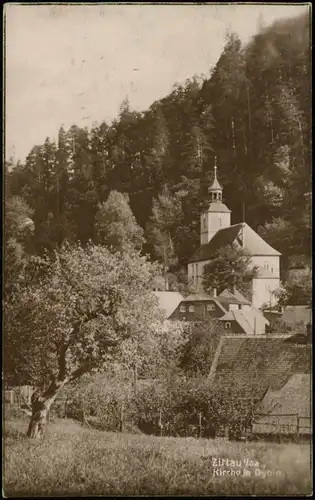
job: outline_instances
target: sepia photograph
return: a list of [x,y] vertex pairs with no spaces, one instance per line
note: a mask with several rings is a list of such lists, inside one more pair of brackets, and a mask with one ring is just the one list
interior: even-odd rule
[[3,401],[3,496],[7,498],[51,497],[180,496],[203,497],[309,497],[313,494],[312,419],[312,104],[311,3],[52,3],[6,3],[4,7],[3,92],[3,365],[2,389]]

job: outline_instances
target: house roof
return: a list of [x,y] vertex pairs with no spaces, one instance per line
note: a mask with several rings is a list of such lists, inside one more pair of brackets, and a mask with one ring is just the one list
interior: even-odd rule
[[153,291],[154,295],[157,297],[158,301],[159,308],[163,310],[165,313],[167,318],[170,316],[184,298],[179,292],[167,291]]
[[250,305],[252,303],[247,299],[237,290],[234,291],[234,293],[231,292],[227,289],[224,290],[224,291],[220,293],[218,297],[223,297],[235,299],[243,303],[244,304]]
[[270,337],[259,335],[252,336],[244,335],[228,335],[221,338],[210,370],[209,379],[214,383],[221,382],[229,387],[236,386],[244,390],[254,390],[258,398],[263,396],[268,388],[273,391],[282,388],[291,376],[296,373],[311,374],[311,346],[284,342],[290,335],[277,335]]
[[242,300],[237,299],[234,295],[230,296],[220,295],[215,297],[205,293],[200,293],[196,294],[191,294],[183,300],[187,302],[208,301],[213,301],[218,304],[219,304],[225,308],[223,309],[227,312],[229,304],[246,305],[248,304],[248,300],[247,302],[246,299]]
[[[301,433],[309,433],[311,429],[310,421],[311,411],[311,375],[303,373],[295,373],[289,379],[285,385],[278,391],[268,390],[265,396],[257,408],[257,412],[264,415],[256,421],[253,426],[253,431],[259,433],[274,433],[279,432],[279,423],[282,427],[281,432],[286,433],[282,426],[285,425],[293,427],[293,432],[296,431],[297,419],[297,414],[300,418],[299,425]],[[290,432],[290,429],[286,431]]]
[[196,294],[192,294],[188,295],[185,299],[182,300],[186,301],[204,301],[213,300],[215,297],[205,293],[200,293]]
[[211,259],[218,250],[226,245],[233,244],[238,237],[240,243],[251,255],[272,256],[280,256],[281,254],[264,241],[252,228],[245,223],[240,223],[218,230],[213,237],[207,244],[201,245],[199,249],[194,253],[188,262],[197,262]]
[[187,302],[206,301],[210,301],[214,302],[223,313],[226,313],[227,310],[221,302],[222,301],[216,300],[218,299],[217,295],[216,297],[211,296],[207,294],[199,293],[201,294],[192,294],[185,298],[182,302]]
[[245,334],[250,335],[256,335],[255,329],[260,329],[262,323],[264,326],[269,325],[269,322],[263,315],[260,311],[256,309],[251,307],[251,308],[244,310],[236,310],[228,311],[224,316],[220,318],[220,321],[236,321],[241,327]]

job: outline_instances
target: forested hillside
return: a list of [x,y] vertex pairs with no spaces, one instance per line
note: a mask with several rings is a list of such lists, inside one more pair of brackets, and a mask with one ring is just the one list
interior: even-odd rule
[[35,228],[34,253],[60,246],[64,240],[85,242],[97,240],[96,222],[100,204],[106,201],[110,192],[114,190],[128,194],[134,216],[143,229],[146,241],[143,250],[177,269],[183,266],[199,243],[199,213],[207,195],[207,187],[212,176],[214,160],[216,156],[220,181],[224,187],[224,198],[232,213],[232,224],[243,219],[284,255],[283,267],[305,265],[310,257],[310,203],[307,195],[311,190],[311,83],[309,17],[303,17],[279,22],[257,34],[247,46],[243,46],[236,34],[227,34],[225,47],[209,78],[204,80],[196,76],[182,84],[175,84],[171,93],[141,113],[132,110],[127,99],[122,103],[119,116],[112,124],[102,123],[90,130],[73,125],[68,131],[60,127],[57,144],[47,137],[44,144],[34,146],[23,164],[19,163],[12,168],[6,164],[6,198],[20,196],[31,209]]

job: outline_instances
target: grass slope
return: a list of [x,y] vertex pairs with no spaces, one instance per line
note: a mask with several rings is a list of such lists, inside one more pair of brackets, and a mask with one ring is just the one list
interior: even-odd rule
[[[86,429],[72,421],[57,421],[50,423],[43,441],[38,443],[24,437],[27,426],[27,417],[18,416],[5,421],[4,495],[8,497],[27,496],[90,495],[232,495],[311,495],[310,445],[254,443],[236,443],[217,440],[169,438],[110,433]],[[235,476],[214,476],[213,457],[224,459],[259,461],[259,470],[271,470],[268,477],[255,476],[256,467],[252,465],[247,467],[252,473],[251,477]],[[237,468],[223,466],[221,470],[237,470]],[[281,475],[276,475],[279,470]]]

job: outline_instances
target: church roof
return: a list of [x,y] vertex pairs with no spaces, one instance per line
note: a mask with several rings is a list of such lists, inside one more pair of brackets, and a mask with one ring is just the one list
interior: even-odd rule
[[212,184],[208,189],[209,192],[214,191],[222,191],[223,189],[219,182],[218,183],[217,176],[217,170],[216,161],[215,159],[214,174],[214,179]]
[[211,259],[218,250],[226,245],[233,244],[237,237],[242,238],[242,245],[251,255],[272,256],[280,256],[281,254],[264,241],[247,223],[240,223],[218,230],[210,241],[206,244],[200,246],[200,247],[189,260],[189,262],[197,262]]
[[218,181],[216,177],[215,177],[213,182],[211,186],[208,189],[208,191],[216,191],[220,190],[222,191],[223,189],[219,182]]
[[211,202],[209,206],[207,211],[209,212],[222,213],[231,213],[231,212],[225,204],[219,201],[213,202]]

